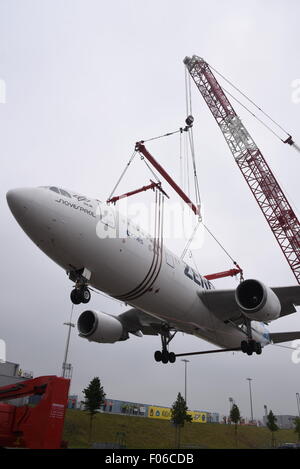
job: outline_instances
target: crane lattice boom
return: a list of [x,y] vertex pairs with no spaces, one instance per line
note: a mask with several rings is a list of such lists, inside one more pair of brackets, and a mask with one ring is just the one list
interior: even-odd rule
[[234,158],[254,196],[270,227],[299,284],[300,284],[300,224],[294,212],[266,161],[253,139],[242,123],[207,63],[201,58],[195,56],[191,58],[185,57],[184,62],[191,76],[207,104],[223,134]]

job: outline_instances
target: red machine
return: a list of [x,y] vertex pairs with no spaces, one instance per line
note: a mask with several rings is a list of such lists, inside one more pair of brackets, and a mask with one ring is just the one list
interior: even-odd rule
[[36,449],[58,449],[62,447],[62,435],[64,424],[65,412],[67,405],[70,380],[54,376],[44,376],[1,387],[0,390],[0,401],[8,400],[35,395],[40,395],[41,399],[39,403],[33,407],[26,405],[19,407],[5,403],[0,403],[0,447],[18,447]]

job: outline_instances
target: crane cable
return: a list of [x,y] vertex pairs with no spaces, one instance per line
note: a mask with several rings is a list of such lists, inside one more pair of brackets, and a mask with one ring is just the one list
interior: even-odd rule
[[261,119],[255,114],[245,105],[237,98],[225,88],[223,87],[221,88],[234,100],[250,114],[266,128],[275,136],[281,141],[283,142],[283,141],[279,134],[278,134],[269,126]]
[[268,114],[261,108],[243,92],[229,80],[212,66],[208,64],[211,69],[213,70],[231,86],[246,99],[274,124],[285,133],[288,137],[286,140],[282,139],[279,134],[277,134],[274,130],[255,114],[245,105],[232,94],[227,90],[223,86],[223,90],[248,112],[258,121],[266,128],[278,138],[281,142],[286,143],[292,146],[296,151],[300,152],[300,147],[293,141],[292,137],[289,132],[288,132],[277,122]]
[[[195,155],[195,151],[193,131],[192,125],[190,125],[187,130],[188,137],[188,141],[191,155],[193,168],[194,186],[195,196],[196,200],[196,204],[200,210],[201,201],[199,185],[196,163]],[[193,124],[192,109],[192,105],[191,82],[191,77],[187,70],[185,66],[185,87],[186,113],[187,117],[186,122],[187,123],[189,118],[192,118],[192,122]],[[187,162],[187,171],[189,174],[188,160]]]
[[194,183],[195,196],[196,200],[196,204],[200,210],[201,201],[199,185],[199,184],[196,165],[195,154],[194,144],[193,131],[191,127],[188,132],[189,141],[190,145],[192,160],[193,167]]
[[[278,123],[268,114],[261,108],[243,92],[228,79],[213,67],[209,64],[208,64],[211,69],[213,70],[231,86],[246,99],[253,105],[264,115],[279,128],[287,135],[290,136],[290,134]],[[267,128],[270,128],[265,124],[259,119]],[[257,118],[253,113],[251,113],[253,115]],[[227,93],[229,92],[225,90]],[[246,107],[245,108],[248,110]]]
[[133,160],[137,152],[138,151],[134,151],[129,160],[117,182],[110,195],[107,200],[110,200],[113,196],[116,190],[124,176]]
[[180,133],[182,132],[182,128],[179,129],[175,131],[171,132],[165,134],[150,138],[146,140],[141,140],[141,143],[145,143],[151,141],[166,137],[171,136],[180,132]]
[[[121,182],[127,171],[135,156],[137,152],[136,149],[131,156],[125,168],[121,174],[108,199],[106,200],[110,200],[113,196],[116,190]],[[161,180],[159,179],[157,175],[150,166],[147,162],[143,156],[141,156],[141,160],[144,161],[147,167],[155,179],[156,179],[157,183],[161,184]]]
[[[223,251],[226,255],[232,262],[237,268],[241,269],[239,265],[224,246],[217,238],[207,226],[208,225],[205,225],[201,219],[199,219],[197,225],[196,225],[192,234],[186,245],[180,258],[182,261],[186,255],[186,254],[189,249],[190,245],[192,242],[201,223],[203,223],[202,224],[204,228],[210,235]],[[241,273],[241,280],[243,280],[243,276]],[[190,253],[192,257],[192,252],[190,249]]]
[[[199,184],[196,164],[194,142],[193,134],[192,125],[187,128],[187,134],[185,139],[184,152],[184,156],[185,160],[183,165],[182,162],[182,142],[180,139],[180,172],[184,167],[185,171],[185,174],[181,175],[181,181],[183,178],[183,187],[186,192],[185,183],[187,181],[187,192],[190,197],[189,165],[189,161],[188,146],[190,150],[192,160],[194,181],[194,187],[196,202],[197,207],[200,209],[201,202]],[[192,110],[191,85],[191,81],[190,77],[185,66],[185,90],[186,112],[187,117],[186,122],[188,125],[188,119],[192,118],[191,123],[193,123]],[[201,215],[200,215],[192,233],[186,244],[182,253],[180,259],[183,260],[191,244],[202,221]],[[184,223],[183,217],[184,213],[184,206],[182,209],[182,223]]]
[[221,248],[224,252],[230,259],[234,264],[234,265],[238,265],[231,255],[229,253],[221,243],[211,231],[203,222],[203,225],[205,229],[216,242]]
[[157,183],[161,184],[161,181],[154,171],[148,163],[144,157],[145,156],[140,155],[141,160],[144,161],[144,162],[151,173],[155,179],[156,179]]
[[192,233],[192,234],[189,239],[180,257],[180,259],[182,262],[193,240],[200,225],[202,221],[201,218],[199,218],[197,223]]
[[[181,255],[180,259],[183,260],[186,255],[193,240],[201,223],[205,229],[220,247],[237,268],[241,269],[238,264],[225,248],[224,246],[204,223],[201,217],[199,217],[198,222],[195,227]],[[192,160],[193,165],[194,181],[195,193],[196,199],[196,203],[200,207],[201,202],[199,185],[196,165],[193,132],[192,126],[188,130],[188,135]],[[185,68],[185,92],[186,112],[187,116],[192,115],[192,107],[191,84],[191,77],[186,67]],[[182,143],[180,139],[180,162],[182,158]],[[190,254],[196,267],[196,263],[191,250],[190,249]],[[242,273],[241,275],[241,281],[243,278]],[[188,163],[187,168],[188,170]]]

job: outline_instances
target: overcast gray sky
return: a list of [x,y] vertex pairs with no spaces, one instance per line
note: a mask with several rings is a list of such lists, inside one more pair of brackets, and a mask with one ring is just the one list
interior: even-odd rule
[[[71,285],[64,272],[42,253],[21,230],[8,209],[5,196],[8,189],[23,186],[56,185],[75,190],[91,197],[106,199],[130,155],[135,141],[177,129],[185,120],[184,56],[196,54],[203,57],[257,101],[300,142],[299,122],[300,104],[293,100],[293,81],[300,78],[299,55],[299,24],[300,6],[298,0],[219,1],[119,0],[0,0],[0,78],[6,82],[6,104],[0,103],[1,281],[1,318],[0,337],[7,342],[7,359],[33,371],[35,376],[60,373],[67,330],[62,324],[69,318]],[[247,278],[257,278],[271,286],[295,284],[295,280],[238,169],[215,122],[198,91],[193,89],[194,132],[201,193],[204,206],[206,224],[216,233],[243,268]],[[244,416],[250,416],[247,376],[253,378],[254,415],[261,418],[264,403],[276,413],[295,414],[297,410],[295,393],[300,391],[299,365],[292,364],[290,350],[269,346],[260,357],[226,354],[191,358],[188,367],[188,403],[191,409],[228,412],[230,396],[234,398]],[[72,392],[79,394],[94,376],[99,376],[108,397],[169,406],[175,399],[178,391],[184,392],[184,364],[180,361],[167,367],[153,361],[153,352],[160,347],[159,337],[134,338],[111,346],[89,343],[72,333],[70,359],[74,366]],[[261,149],[296,209],[300,202],[299,181],[300,155],[281,143],[235,106],[247,127]],[[212,241],[206,238],[204,247],[195,254],[201,274],[232,267],[226,257]],[[149,148],[179,181],[178,140],[148,144]],[[172,350],[179,352],[209,349],[210,345],[194,337],[178,335],[172,344]],[[117,303],[94,293],[90,307],[117,314],[124,309]],[[299,313],[270,324],[271,331],[299,330]],[[136,181],[145,182],[144,173],[138,164],[128,176],[123,188],[136,187]],[[216,287],[233,288],[238,285],[234,278],[214,282]],[[79,306],[75,308],[74,321],[83,308]]]

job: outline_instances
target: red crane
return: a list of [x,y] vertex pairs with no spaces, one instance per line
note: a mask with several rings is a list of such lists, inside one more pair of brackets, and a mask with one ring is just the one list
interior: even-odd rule
[[[36,449],[58,449],[62,447],[62,436],[64,424],[65,413],[67,405],[70,380],[54,376],[43,376],[36,378],[27,380],[1,387],[0,388],[0,447],[18,447]],[[2,403],[2,401],[33,395],[42,396],[40,401],[34,408],[27,405],[19,407],[9,404]]]
[[[299,285],[300,283],[300,225],[298,219],[261,152],[241,121],[215,77],[209,65],[201,58],[195,55],[191,58],[187,56],[184,61],[188,71],[207,104],[221,130],[235,160],[267,221]],[[288,140],[283,143],[290,143]]]

